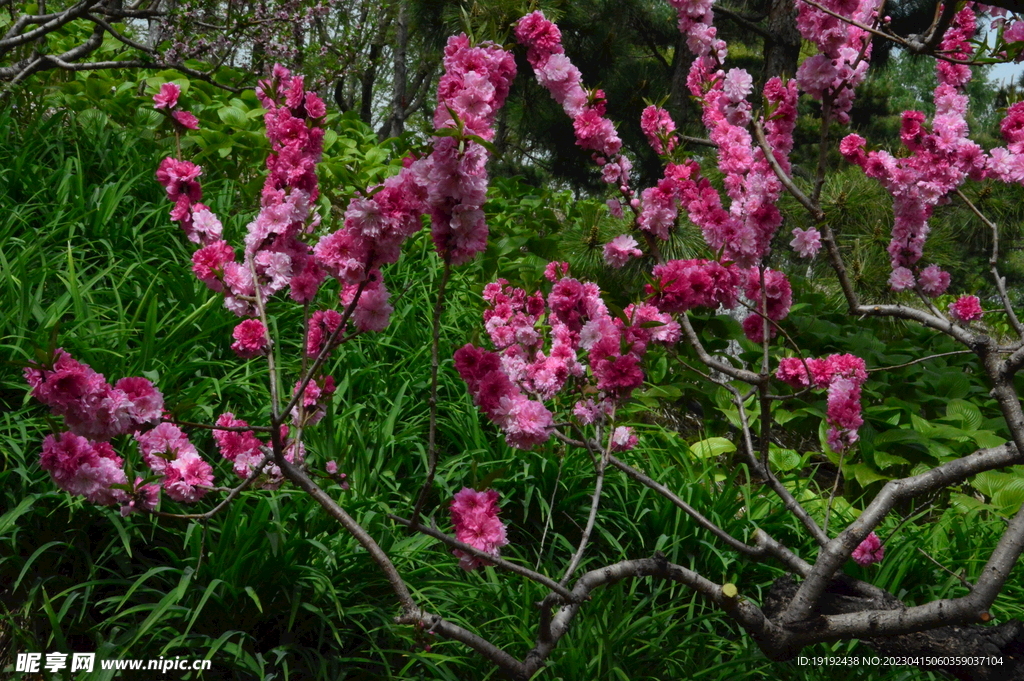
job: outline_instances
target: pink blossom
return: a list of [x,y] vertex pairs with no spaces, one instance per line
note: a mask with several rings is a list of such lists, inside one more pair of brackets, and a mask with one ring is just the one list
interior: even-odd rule
[[194,210],[192,214],[192,226],[195,234],[198,235],[198,243],[211,244],[221,239],[222,233],[222,225],[219,219],[205,206],[200,209]]
[[[214,439],[223,458],[232,462],[235,474],[240,478],[247,478],[263,458],[261,448],[263,444],[251,430],[222,430],[218,429],[213,432]],[[232,413],[226,412],[217,419],[216,425],[221,427],[240,428],[245,428],[249,425],[243,420],[234,418]]]
[[674,260],[664,264],[655,266],[652,273],[656,281],[654,285],[648,284],[645,289],[652,303],[662,311],[671,313],[682,312],[698,307],[717,309],[720,305],[729,308],[735,307],[741,276],[739,269],[734,266],[726,266],[714,261],[695,259],[697,260]]
[[851,557],[861,566],[866,566],[883,561],[884,556],[884,547],[876,533],[872,531],[858,546],[853,552]]
[[948,310],[952,318],[961,322],[967,323],[981,319],[983,314],[979,298],[975,296],[965,295],[959,298],[948,306]]
[[32,395],[63,417],[68,428],[76,434],[95,440],[105,440],[132,431],[145,424],[158,420],[163,407],[162,395],[144,378],[121,379],[116,387],[110,386],[103,377],[88,366],[75,360],[63,348],[55,350],[53,366],[38,367],[26,372],[26,377],[33,386]]
[[922,290],[925,294],[933,298],[943,294],[950,284],[950,274],[942,270],[936,265],[933,264],[924,269],[920,274],[918,279]]
[[58,436],[48,435],[44,440],[39,466],[50,473],[55,483],[62,489],[74,495],[83,496],[92,503],[100,505],[113,505],[124,498],[124,492],[110,487],[116,484],[122,485],[128,482],[122,466],[123,460],[115,454],[108,442],[92,442],[84,437],[66,431]]
[[913,273],[907,267],[895,267],[892,272],[889,279],[890,287],[895,291],[900,291],[909,289],[914,287],[915,279]]
[[232,334],[235,341],[231,346],[238,356],[244,358],[251,358],[263,353],[269,345],[269,340],[266,329],[260,320],[250,319],[242,322],[236,326]]
[[161,474],[165,472],[168,461],[173,461],[181,455],[187,453],[197,453],[196,449],[189,440],[186,434],[177,426],[171,423],[161,423],[151,430],[134,435],[145,464],[156,473]]
[[193,271],[197,276],[209,289],[220,292],[224,290],[223,279],[226,265],[234,260],[234,250],[226,241],[215,241],[195,251],[192,257]]
[[624,234],[616,237],[604,245],[604,261],[610,266],[616,268],[621,268],[632,258],[638,257],[642,256],[642,252],[638,247],[636,239],[629,235]]
[[188,111],[175,111],[171,114],[174,121],[185,129],[198,130],[199,124],[197,117]]
[[[508,544],[505,525],[498,519],[498,491],[490,489],[480,493],[468,488],[463,488],[460,492],[456,493],[450,506],[456,539],[494,557],[499,557],[501,547]],[[460,566],[467,571],[486,565],[486,561],[456,549],[453,553],[460,558]]]
[[794,237],[790,243],[791,247],[802,257],[807,258],[811,258],[815,257],[821,247],[821,236],[817,229],[812,227],[806,230],[799,228],[794,228],[793,233]]
[[[671,153],[676,145],[676,139],[674,134],[676,126],[669,113],[664,109],[653,106],[647,106],[641,114],[641,128],[653,149],[659,154]],[[667,148],[662,140],[667,140]]]
[[211,466],[195,452],[184,452],[166,466],[163,487],[167,495],[173,500],[186,503],[193,503],[207,494],[207,488],[213,485],[213,475]]
[[149,423],[157,423],[162,415],[164,404],[162,395],[148,379],[140,377],[125,377],[116,382],[114,388],[125,393],[131,405],[129,409],[133,424],[137,426]]
[[619,426],[614,431],[611,437],[612,447],[613,451],[627,451],[633,449],[639,440],[630,427]]
[[164,83],[157,94],[153,96],[154,108],[159,109],[171,109],[175,108],[181,91],[179,86],[173,83]]
[[341,323],[341,314],[335,310],[318,310],[311,316],[308,327],[308,333],[306,341],[306,357],[315,358],[323,351],[325,343]]

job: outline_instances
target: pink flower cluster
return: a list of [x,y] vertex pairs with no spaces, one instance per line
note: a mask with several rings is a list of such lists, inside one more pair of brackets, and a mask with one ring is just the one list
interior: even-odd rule
[[493,140],[493,123],[508,94],[516,69],[512,54],[489,42],[473,47],[466,34],[449,38],[443,61],[445,73],[439,81],[434,123],[438,129],[457,129],[460,137],[440,136],[434,137],[432,154],[414,166],[420,184],[427,189],[426,203],[432,224],[432,238],[439,253],[454,265],[463,264],[485,249],[488,231],[482,207],[486,199],[488,150],[470,136],[475,136],[487,141]]
[[827,434],[828,445],[835,451],[844,451],[859,440],[857,429],[864,423],[861,414],[861,388],[868,377],[864,360],[853,355],[843,354],[820,359],[785,358],[781,360],[775,377],[797,389],[812,387],[827,390],[827,420],[830,427]]
[[[322,419],[326,412],[325,400],[336,392],[336,385],[332,375],[325,375],[316,380],[310,380],[304,389],[302,399],[293,409],[292,416],[294,423],[303,427],[314,425]],[[293,394],[298,392],[301,383],[297,382],[293,390]]]
[[[848,124],[856,87],[865,79],[871,51],[871,36],[869,32],[807,3],[799,3],[797,21],[797,26],[803,38],[817,44],[819,53],[803,61],[798,70],[796,78],[800,88],[827,107],[827,113],[843,124]],[[868,26],[874,22],[878,8],[878,0],[823,0],[821,5],[834,13]]]
[[225,302],[238,315],[253,315],[252,305],[237,296],[252,295],[257,285],[264,300],[287,287],[293,300],[304,304],[312,301],[324,276],[304,238],[315,231],[321,219],[311,208],[319,194],[315,168],[321,157],[325,132],[322,126],[326,111],[325,103],[314,93],[305,91],[303,76],[292,74],[282,66],[275,65],[271,79],[259,82],[256,93],[266,111],[264,119],[271,150],[266,162],[267,176],[262,190],[260,212],[248,226],[245,241],[245,258],[251,264],[248,279],[236,282]]
[[955,320],[960,322],[967,323],[981,319],[983,315],[983,311],[979,300],[976,296],[968,295],[964,295],[959,298],[948,306],[948,310],[951,317]]
[[[243,262],[236,261],[234,249],[222,239],[222,224],[209,208],[199,202],[203,194],[197,179],[203,171],[191,162],[170,158],[163,159],[157,172],[157,178],[175,204],[171,217],[181,224],[190,240],[202,245],[193,255],[193,272],[209,288],[224,295],[225,306],[239,316],[255,316],[254,299],[258,291],[265,300],[287,286],[294,301],[307,304],[315,297],[324,273],[304,239],[319,225],[319,217],[310,209],[318,194],[315,166],[321,157],[324,133],[321,125],[327,111],[323,102],[315,93],[305,92],[303,78],[278,65],[274,68],[272,78],[259,84],[257,94],[266,111],[265,121],[272,151],[267,160],[267,178],[262,189],[260,214],[248,225]],[[266,334],[258,320],[245,320],[235,329],[233,349],[242,356],[255,356],[266,348]],[[177,98],[176,93],[162,90],[155,106],[173,106]]]
[[670,154],[676,148],[677,140],[675,135],[676,125],[667,111],[652,105],[646,107],[641,114],[641,128],[652,148],[660,155]]
[[[515,71],[513,56],[490,42],[473,47],[465,35],[450,37],[444,53],[445,73],[440,80],[434,121],[437,128],[457,131],[457,136],[434,136],[432,153],[423,158],[406,157],[401,172],[348,204],[343,229],[323,237],[313,250],[318,265],[342,283],[342,303],[351,304],[360,285],[364,286],[353,315],[353,321],[361,331],[379,331],[386,327],[392,310],[379,268],[398,260],[402,243],[422,227],[420,216],[426,212],[431,216],[433,241],[442,257],[456,265],[464,263],[486,247],[487,228],[482,208],[487,192],[486,164],[490,152],[476,140],[492,140],[494,118],[506,99]],[[307,346],[320,345],[320,330],[316,339],[307,338]]]
[[139,450],[146,465],[155,473],[163,476],[163,487],[168,496],[179,502],[192,503],[199,500],[213,484],[213,476],[212,467],[201,458],[197,450],[178,426],[170,423],[162,423],[152,429],[135,435]]
[[177,105],[181,90],[179,86],[173,83],[166,83],[161,85],[159,92],[153,97],[154,107],[167,115],[179,130],[187,129],[192,130],[198,130],[198,119],[190,112],[178,109]]
[[201,187],[197,179],[202,173],[202,169],[190,162],[167,157],[160,163],[156,172],[156,179],[165,188],[169,200],[174,203],[170,216],[173,221],[180,223],[188,239],[195,243],[211,243],[220,238],[219,223],[208,220],[200,222],[202,229],[197,229],[194,225],[194,213],[209,212],[208,208],[200,202],[202,195]]
[[723,265],[719,262],[700,259],[687,260],[674,260],[654,267],[652,274],[657,282],[646,285],[646,293],[651,297],[649,302],[665,313],[682,313],[700,307],[716,310],[721,306],[730,309],[735,307],[742,278],[742,272],[735,265]]
[[[466,382],[478,407],[505,432],[508,443],[523,449],[545,442],[551,436],[552,414],[543,403],[562,391],[572,379],[598,394],[599,405],[589,400],[576,404],[576,413],[585,424],[610,413],[616,402],[625,399],[644,382],[640,364],[650,342],[673,344],[680,338],[679,324],[650,304],[630,305],[624,311],[625,320],[611,318],[595,284],[581,282],[568,276],[568,265],[550,262],[546,273],[553,286],[546,300],[540,293],[531,295],[501,279],[485,287],[484,298],[490,305],[484,314],[486,328],[497,353],[467,345],[455,353],[456,368]],[[586,364],[579,359],[585,353]]]
[[251,358],[264,353],[270,344],[267,330],[261,321],[254,319],[244,321],[237,325],[232,334],[235,341],[231,347],[241,358]]
[[540,84],[545,87],[572,120],[577,145],[594,153],[593,159],[602,169],[602,177],[606,183],[617,185],[629,198],[628,177],[632,164],[620,152],[622,144],[613,124],[605,115],[604,93],[600,90],[589,92],[583,88],[581,74],[564,53],[559,29],[538,10],[521,18],[515,26],[516,40],[527,48],[527,58]]
[[113,386],[107,383],[103,375],[74,359],[63,349],[57,348],[50,366],[25,368],[24,375],[32,389],[31,394],[64,418],[67,426],[73,433],[94,440],[108,440],[113,437],[130,432],[159,421],[163,408],[163,396],[147,379],[139,377],[122,378]]
[[883,561],[884,556],[884,547],[880,539],[873,530],[858,546],[853,552],[851,556],[856,563],[862,566],[866,566]]
[[[223,458],[231,462],[235,474],[240,478],[248,478],[264,458],[264,450],[270,451],[270,445],[258,439],[251,430],[214,430],[213,437]],[[281,470],[277,465],[270,463],[263,468],[262,488],[275,489],[283,482]],[[293,440],[286,445],[285,458],[289,463],[301,464],[305,458],[304,445]],[[216,425],[223,428],[246,429],[249,424],[244,420],[236,419],[233,413],[225,412],[217,420]],[[280,436],[282,442],[287,442],[288,426],[281,426]]]
[[74,495],[83,496],[92,503],[100,505],[112,505],[125,499],[124,491],[112,487],[112,485],[126,485],[127,481],[121,457],[117,456],[108,442],[95,442],[66,430],[58,435],[48,435],[44,440],[40,463],[41,468],[49,473],[58,487]]
[[[679,27],[695,57],[687,81],[690,91],[703,105],[703,122],[718,150],[718,164],[725,176],[725,190],[731,201],[729,212],[723,211],[719,194],[705,181],[698,184],[700,191],[684,201],[692,221],[701,227],[706,241],[714,250],[723,250],[725,259],[745,267],[756,265],[770,250],[770,242],[783,219],[776,205],[783,188],[760,147],[755,145],[747,128],[751,121],[751,106],[747,98],[753,92],[753,78],[743,69],[730,69],[727,73],[721,69],[727,50],[712,24],[712,0],[670,0],[679,17]],[[795,81],[784,85],[778,77],[766,82],[763,92],[770,114],[761,119],[768,144],[776,161],[785,169],[789,168],[788,156],[792,149],[798,91]]]
[[617,236],[606,244],[603,249],[603,257],[606,264],[614,268],[622,268],[630,259],[642,256],[642,251],[638,248],[638,244],[635,238],[626,234]]
[[150,428],[159,421],[163,411],[163,398],[149,380],[139,377],[122,378],[111,387],[102,376],[58,347],[51,366],[26,368],[25,375],[34,396],[64,418],[70,431],[45,437],[40,463],[62,489],[101,505],[122,504],[122,513],[155,508],[159,489],[156,485],[129,484],[123,466],[123,459],[116,455],[108,440],[116,436],[131,433],[138,443],[144,461],[156,473],[163,476],[163,488],[173,500],[191,502],[203,496],[212,482],[212,470],[200,457],[185,435],[174,425],[163,423]]
[[[766,268],[764,274],[764,296],[766,305],[765,314],[770,321],[779,322],[787,316],[792,305],[792,291],[790,283],[784,273]],[[764,339],[764,317],[760,314],[762,310],[762,300],[761,277],[759,268],[754,267],[748,270],[745,294],[752,306],[757,312],[750,314],[743,322],[744,332],[748,339],[756,343],[761,343]],[[774,338],[777,332],[774,324],[769,324],[769,338]]]
[[[939,60],[937,68],[940,83],[933,92],[936,111],[930,131],[924,126],[924,113],[909,110],[903,114],[901,139],[911,155],[897,158],[885,151],[865,151],[865,140],[857,135],[849,135],[841,142],[840,151],[847,160],[861,166],[869,177],[876,179],[892,194],[895,220],[888,252],[893,270],[889,282],[894,291],[903,291],[918,285],[923,293],[933,297],[941,295],[949,285],[949,275],[934,265],[915,273],[929,231],[928,221],[936,205],[948,200],[947,196],[968,178],[979,180],[988,175],[1000,176],[1001,172],[992,169],[1006,161],[1009,169],[1015,163],[999,150],[994,150],[992,158],[988,160],[982,148],[967,137],[967,97],[961,91],[971,76],[969,67]],[[964,58],[970,54],[971,46],[968,41],[975,33],[975,13],[968,7],[958,13],[939,48]]]
[[[491,488],[483,492],[477,492],[470,488],[464,488],[455,494],[450,506],[451,514],[457,540],[495,557],[499,556],[501,547],[508,544],[505,525],[498,518],[499,510],[498,503],[499,493]],[[467,554],[457,549],[452,552],[460,559],[460,566],[468,571],[487,565],[487,561]]]

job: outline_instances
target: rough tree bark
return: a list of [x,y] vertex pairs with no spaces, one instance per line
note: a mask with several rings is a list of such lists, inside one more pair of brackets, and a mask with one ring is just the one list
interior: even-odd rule
[[[881,656],[914,658],[927,657],[974,657],[1003,656],[1003,665],[997,666],[917,665],[923,670],[942,671],[961,681],[1024,681],[1024,623],[1018,620],[1011,620],[996,626],[974,625],[952,625],[915,633],[862,639]],[[896,597],[885,591],[873,597],[855,588],[856,581],[844,576],[831,582],[818,607],[818,616],[853,613],[871,610],[897,610],[905,607]],[[769,619],[774,620],[785,610],[797,592],[799,585],[793,576],[787,575],[776,580],[766,597],[762,610]],[[813,620],[807,625],[813,626]]]
[[802,40],[796,25],[796,12],[795,0],[771,0],[766,21],[768,33],[771,37],[765,40],[764,51],[764,63],[761,81],[765,82],[775,76],[793,77],[796,72]]

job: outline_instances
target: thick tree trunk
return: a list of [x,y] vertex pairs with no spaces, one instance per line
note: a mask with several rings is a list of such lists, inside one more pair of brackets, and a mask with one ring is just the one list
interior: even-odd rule
[[372,125],[372,117],[373,89],[376,79],[377,63],[383,46],[381,42],[376,41],[370,46],[369,55],[369,63],[361,78],[361,94],[360,119],[368,125]]
[[[962,625],[946,626],[922,632],[888,637],[866,638],[862,640],[881,657],[919,659],[918,667],[924,670],[941,671],[961,681],[1024,681],[1024,623],[1017,620],[1011,620],[999,625]],[[848,578],[834,581],[822,599],[818,614],[825,615],[860,612],[867,610],[894,610],[903,607],[902,603],[890,593],[881,598],[866,597],[853,588],[854,581]],[[776,580],[767,596],[762,609],[771,620],[785,608],[796,592],[798,585],[790,575]],[[998,657],[1003,664],[985,665],[925,664],[925,658],[967,658]],[[813,628],[814,624],[812,620],[800,625]]]
[[399,0],[396,29],[396,40],[394,58],[393,90],[391,112],[388,122],[382,129],[380,136],[382,140],[388,137],[396,137],[402,134],[407,114],[407,80],[408,16],[406,0]]
[[801,45],[801,37],[796,25],[796,9],[794,0],[771,0],[767,18],[767,31],[772,37],[764,42],[764,66],[762,74],[762,82],[767,82],[771,77],[785,75],[791,78],[796,73]]
[[691,95],[686,83],[688,74],[693,61],[693,56],[687,47],[685,37],[680,35],[676,43],[671,66],[672,70],[670,85],[669,106],[670,112],[675,120],[680,123],[689,120],[699,121],[699,115],[695,110],[691,102]]

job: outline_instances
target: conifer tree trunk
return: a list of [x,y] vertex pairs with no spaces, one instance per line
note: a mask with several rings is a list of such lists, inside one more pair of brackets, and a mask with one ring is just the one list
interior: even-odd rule
[[775,76],[785,75],[791,78],[796,73],[801,45],[801,37],[796,25],[796,9],[794,0],[771,0],[767,20],[767,30],[773,39],[765,41],[764,54],[764,69],[762,73],[762,83]]

